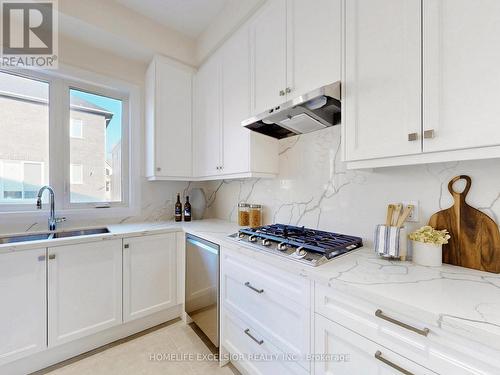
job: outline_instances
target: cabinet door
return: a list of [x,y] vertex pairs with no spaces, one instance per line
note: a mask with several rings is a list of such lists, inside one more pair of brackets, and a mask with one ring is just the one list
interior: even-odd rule
[[122,323],[122,240],[105,240],[103,241],[49,248],[48,253],[48,295],[49,307],[48,312],[49,346],[54,346],[92,334]]
[[0,319],[0,365],[39,351],[46,347],[46,262],[45,258],[46,248],[0,254],[0,294],[1,298]]
[[250,67],[249,44],[249,32],[248,27],[244,26],[226,42],[219,52],[222,58],[222,116],[223,128],[222,136],[223,148],[223,157],[222,170],[224,174],[241,173],[249,172],[250,166],[249,156],[250,152],[250,131],[241,125],[241,121],[250,117]]
[[346,159],[350,161],[421,153],[421,0],[350,0],[345,2],[346,25],[344,98],[343,123],[345,127]]
[[342,33],[341,24],[341,0],[316,0],[312,1],[294,0],[288,0],[287,7],[288,26],[287,31],[287,79],[289,91],[287,98],[292,99],[322,86],[341,80]]
[[257,114],[275,106],[281,104],[285,101],[286,75],[286,0],[270,0],[262,7],[250,23],[251,40],[252,92],[252,114]]
[[130,321],[176,305],[176,240],[175,233],[164,235],[156,235],[124,239],[123,264],[124,273],[123,275],[124,321]]
[[424,131],[434,131],[434,138],[424,139],[424,151],[428,152],[496,145],[500,144],[499,120],[500,116],[500,107],[497,102],[500,97],[500,75],[498,71],[500,64],[500,2],[496,0],[423,0],[424,30]]
[[195,77],[195,111],[194,136],[193,141],[195,162],[195,176],[200,177],[218,175],[221,163],[221,115],[220,63],[218,58],[214,55],[200,68]]
[[192,173],[192,123],[191,119],[192,113],[192,73],[190,69],[174,62],[167,62],[163,58],[156,61],[156,103],[155,140],[155,175],[169,177],[190,177]]
[[341,375],[392,374],[396,375],[405,374],[416,374],[414,375],[426,374],[430,375],[435,373],[379,345],[372,341],[367,339],[320,315],[315,314],[315,354],[318,358],[315,359],[315,374],[320,375]]

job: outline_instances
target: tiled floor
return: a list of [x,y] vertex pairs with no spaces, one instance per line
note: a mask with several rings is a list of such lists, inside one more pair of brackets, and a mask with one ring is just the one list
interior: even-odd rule
[[48,372],[51,375],[143,375],[161,375],[199,375],[222,374],[229,375],[238,374],[237,370],[229,366],[220,368],[217,362],[202,359],[198,360],[184,360],[180,358],[172,361],[172,356],[191,355],[195,359],[212,353],[190,326],[185,325],[181,320],[170,325],[110,348]]

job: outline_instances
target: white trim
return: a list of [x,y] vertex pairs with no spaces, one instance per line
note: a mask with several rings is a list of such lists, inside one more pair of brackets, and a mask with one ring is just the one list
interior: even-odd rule
[[[58,70],[35,71],[18,69],[14,70],[7,70],[3,72],[43,81],[49,83],[49,98],[50,102],[49,111],[50,134],[49,138],[50,184],[56,191],[56,208],[58,212],[71,219],[113,218],[138,215],[140,211],[141,181],[142,105],[142,90],[140,86],[60,63]],[[127,102],[123,109],[122,118],[125,125],[122,131],[122,177],[123,183],[122,190],[123,202],[106,204],[69,204],[69,186],[64,182],[69,180],[69,162],[65,164],[65,158],[61,158],[61,144],[64,154],[69,156],[69,129],[67,125],[69,120],[69,90],[65,96],[65,90],[68,86],[117,98],[126,98]],[[0,224],[3,218],[10,222],[17,221],[22,222],[29,214],[30,220],[47,214],[37,210],[34,205],[31,211],[25,204],[8,206],[9,211],[3,211],[4,206],[0,205]],[[105,206],[105,210],[97,209]]]

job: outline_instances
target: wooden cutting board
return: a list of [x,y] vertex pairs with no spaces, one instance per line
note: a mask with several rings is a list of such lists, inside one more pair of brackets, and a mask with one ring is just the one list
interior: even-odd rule
[[[466,203],[466,197],[471,187],[471,177],[464,175],[460,175],[452,179],[448,185],[448,189],[454,200],[454,205],[448,209],[440,211],[434,214],[428,224],[436,229],[447,229],[451,237],[447,245],[443,245],[443,262],[454,265],[496,273],[500,273],[500,232],[496,223],[487,215],[472,207]],[[466,186],[463,192],[459,193],[453,190],[453,184],[460,179],[466,180]]]

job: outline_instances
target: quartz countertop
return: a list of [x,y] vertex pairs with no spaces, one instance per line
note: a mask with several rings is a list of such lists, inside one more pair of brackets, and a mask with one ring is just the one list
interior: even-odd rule
[[235,224],[215,219],[188,222],[164,222],[117,224],[106,226],[111,233],[80,237],[35,241],[24,243],[0,245],[0,253],[52,246],[56,246],[117,238],[131,237],[172,232],[184,232],[193,234],[221,245],[225,251],[231,251],[242,254],[310,280],[359,297],[376,304],[439,327],[444,330],[474,340],[500,351],[500,275],[448,265],[437,267],[426,267],[407,262],[385,260],[374,254],[372,249],[364,247],[317,267],[312,267],[268,253],[251,249],[227,238],[229,234],[237,232],[239,227]]
[[[0,254],[5,253],[47,247],[51,247],[115,239],[173,232],[185,232],[194,234],[213,242],[220,243],[230,234],[237,232],[239,227],[236,224],[221,220],[213,219],[199,220],[189,222],[178,222],[170,221],[130,223],[105,225],[99,226],[108,228],[109,233],[44,240],[40,240],[16,243],[0,244]],[[29,235],[46,232],[34,232],[16,233],[11,235]],[[63,231],[69,231],[77,228],[65,227]],[[88,229],[86,228],[78,227],[78,229]],[[5,234],[2,237],[10,236]]]
[[500,350],[500,275],[449,265],[443,265],[439,267],[426,267],[407,262],[387,260],[376,255],[372,249],[365,247],[354,251],[317,267],[311,267],[267,253],[255,251],[236,244],[229,244],[229,249],[276,266],[305,278],[368,301],[384,309],[389,309],[433,326],[437,326],[448,332],[472,339],[493,349]]

